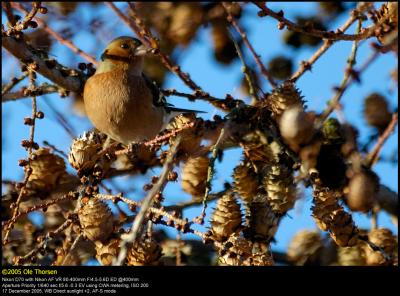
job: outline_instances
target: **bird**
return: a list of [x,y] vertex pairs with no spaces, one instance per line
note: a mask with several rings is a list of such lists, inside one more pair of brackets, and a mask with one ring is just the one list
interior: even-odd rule
[[105,134],[113,140],[126,145],[133,144],[152,139],[164,129],[173,117],[186,113],[205,113],[201,111],[176,108],[168,103],[155,83],[148,78],[143,71],[144,58],[151,53],[151,48],[146,47],[139,39],[128,36],[120,36],[109,43],[101,55],[101,59],[95,73],[86,81],[83,94],[85,109],[89,119],[96,129]]

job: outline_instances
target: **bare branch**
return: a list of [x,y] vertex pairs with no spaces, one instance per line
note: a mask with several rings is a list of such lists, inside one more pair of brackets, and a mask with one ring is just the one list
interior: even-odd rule
[[[334,41],[330,40],[325,40],[322,46],[312,55],[308,61],[302,61],[302,62],[299,69],[294,73],[290,79],[290,81],[294,82],[303,75],[305,71],[310,70],[311,70],[313,64],[334,44]],[[352,13],[349,18],[338,30],[341,32],[345,32],[358,18],[358,14],[356,13]]]
[[319,30],[309,27],[305,28],[294,23],[287,19],[283,16],[283,12],[279,13],[274,13],[271,9],[267,8],[265,2],[252,2],[262,10],[258,14],[260,17],[269,16],[273,17],[281,23],[285,25],[288,29],[292,31],[309,35],[329,40],[340,40],[353,41],[367,39],[373,36],[378,25],[372,25],[368,28],[364,28],[360,33],[352,35],[346,34],[342,32],[336,33],[332,31],[325,31]]
[[[95,65],[97,65],[96,59],[92,56],[86,53],[82,50],[77,47],[73,42],[67,39],[62,37],[61,35],[50,28],[45,21],[40,18],[36,17],[33,19],[38,22],[44,29],[46,31],[62,44],[69,48],[75,53],[79,55],[91,63]],[[22,12],[27,13],[27,12],[24,8],[20,3],[13,3],[12,6]]]
[[146,214],[147,210],[151,207],[154,201],[154,196],[163,190],[167,182],[168,182],[167,177],[173,166],[173,162],[178,146],[180,142],[180,136],[178,136],[169,151],[169,154],[166,160],[161,173],[158,181],[143,200],[141,203],[141,207],[139,212],[136,217],[132,225],[131,232],[126,238],[122,240],[121,245],[121,249],[116,260],[113,265],[121,265],[124,261],[126,257],[127,253],[127,245],[133,244],[134,245],[139,235],[139,231]]
[[50,67],[46,64],[46,60],[40,53],[34,52],[32,48],[23,40],[17,40],[12,37],[6,37],[2,36],[2,46],[9,52],[17,58],[23,63],[25,63],[28,61],[32,61],[37,63],[38,67],[36,71],[42,75],[55,83],[61,87],[67,90],[76,92],[80,92],[83,88],[83,76],[81,72],[76,70],[78,74],[77,76],[68,76],[65,72],[60,70],[67,68],[55,61],[55,67]]
[[384,132],[379,138],[375,146],[371,151],[366,158],[367,165],[369,166],[373,166],[376,162],[378,159],[378,157],[382,147],[394,130],[397,124],[398,120],[398,115],[397,113],[393,113],[391,122],[389,124]]
[[244,31],[239,25],[231,14],[230,5],[227,4],[227,2],[223,2],[223,5],[228,15],[227,18],[228,20],[237,31],[239,33],[243,40],[245,45],[248,47],[254,58],[263,75],[267,78],[272,87],[276,87],[277,85],[276,83],[269,72],[261,61],[259,56],[255,51],[253,47],[249,41],[247,37],[247,35]]

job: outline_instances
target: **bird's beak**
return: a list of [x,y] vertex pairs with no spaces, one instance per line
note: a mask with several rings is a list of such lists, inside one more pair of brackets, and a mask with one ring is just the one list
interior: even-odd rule
[[148,54],[149,52],[150,54],[151,48],[149,48],[144,45],[140,45],[140,46],[136,48],[135,52],[135,56],[144,56]]

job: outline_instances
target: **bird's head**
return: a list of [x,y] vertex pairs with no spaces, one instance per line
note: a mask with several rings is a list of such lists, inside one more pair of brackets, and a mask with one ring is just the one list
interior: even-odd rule
[[97,73],[106,72],[118,68],[123,68],[131,70],[137,72],[140,74],[143,68],[144,56],[150,52],[150,49],[143,45],[140,40],[132,37],[126,36],[121,36],[111,41],[107,46],[101,56],[101,62],[98,68]]

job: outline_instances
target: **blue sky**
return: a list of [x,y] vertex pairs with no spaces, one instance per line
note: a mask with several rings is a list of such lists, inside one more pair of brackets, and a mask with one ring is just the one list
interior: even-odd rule
[[[217,97],[223,97],[227,92],[238,98],[245,98],[240,91],[241,71],[241,64],[238,60],[227,67],[216,63],[212,55],[212,42],[209,28],[201,28],[193,43],[181,53],[180,64],[183,70],[189,72],[193,80],[211,94]],[[362,76],[362,85],[353,84],[345,93],[342,100],[346,120],[357,127],[360,132],[360,141],[364,140],[372,133],[372,129],[368,127],[362,115],[362,103],[365,96],[374,91],[382,92],[388,99],[392,108],[397,107],[397,90],[390,81],[389,72],[397,66],[397,58],[391,53],[380,56]],[[352,42],[345,41],[335,44],[314,66],[312,72],[305,73],[298,81],[297,86],[301,89],[310,110],[322,111],[333,94],[332,87],[341,83],[347,59],[351,50]],[[121,35],[132,35],[131,31],[106,7],[101,4],[94,7],[84,3],[73,17],[79,20],[81,28],[72,39],[79,47],[97,58],[109,40]],[[22,180],[24,170],[17,166],[18,159],[26,158],[26,151],[19,145],[22,139],[28,138],[29,128],[22,124],[24,117],[31,115],[31,103],[29,99],[2,104],[2,179]],[[247,4],[243,25],[247,29],[249,39],[265,63],[276,55],[283,54],[293,59],[295,66],[301,60],[310,58],[316,48],[309,48],[294,50],[283,45],[280,38],[284,31],[277,30],[277,22],[271,18],[257,18],[257,10],[253,5]],[[44,111],[45,119],[37,121],[35,139],[41,145],[44,139],[64,151],[68,151],[71,139],[65,131],[56,121],[46,102],[50,103],[69,120],[77,135],[91,128],[91,124],[87,119],[75,115],[71,109],[70,98],[60,99],[57,94],[38,97],[38,109]],[[281,222],[273,249],[284,251],[291,237],[302,228],[313,229],[317,227],[310,215],[311,199],[310,192],[306,190],[303,197]],[[231,181],[232,170],[238,163],[241,153],[239,149],[226,151],[223,161],[216,166],[216,176],[213,182],[213,192],[220,190],[224,181]],[[154,169],[144,176],[117,178],[116,183],[123,188],[130,187],[135,190],[129,196],[139,201],[145,195],[141,187],[149,181],[150,177],[159,173],[160,169]],[[275,10],[284,9],[286,18],[293,19],[298,15],[307,15],[316,12],[317,3],[269,3],[270,7]],[[380,163],[374,166],[374,171],[381,177],[381,182],[398,192],[398,165]],[[181,108],[190,108],[207,111],[202,117],[207,119],[221,113],[205,102],[189,102],[183,98],[169,98],[170,102]],[[82,62],[81,58],[76,59],[69,49],[57,43],[50,52],[62,63],[69,66],[76,66],[78,62]],[[190,196],[182,191],[179,183],[168,184],[165,193],[165,205],[191,199]],[[106,16],[107,28],[96,41],[85,27],[94,14],[100,17]],[[2,64],[3,82],[18,74],[18,62],[7,57]],[[173,74],[168,74],[165,87],[185,92],[189,89]],[[398,128],[382,149],[382,155],[389,155],[397,148]],[[371,52],[368,40],[360,46],[357,58],[357,65],[363,64]],[[380,213],[379,218],[379,225],[390,229],[397,234],[397,228],[385,213]],[[353,214],[356,224],[362,228],[369,228],[370,224],[369,218],[361,214]],[[199,214],[201,209],[197,207],[185,211],[184,215],[190,219]],[[348,15],[344,14],[330,24],[335,29],[346,21]],[[50,25],[56,30],[64,27],[66,23],[54,20]],[[249,51],[245,48],[244,53],[249,63],[254,64]],[[271,91],[269,83],[263,83],[263,91]],[[208,206],[207,217],[209,217],[214,204]],[[172,229],[169,234],[173,237],[178,233]],[[119,8],[125,7],[125,3],[116,3]],[[193,235],[184,235],[183,238],[197,238]],[[354,25],[347,31],[354,34]],[[205,230],[204,226],[195,226],[200,230]],[[34,216],[40,222],[40,214]]]

